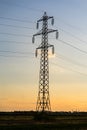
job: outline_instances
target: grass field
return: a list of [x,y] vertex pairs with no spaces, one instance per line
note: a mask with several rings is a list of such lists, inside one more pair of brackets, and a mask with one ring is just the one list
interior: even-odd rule
[[87,130],[87,113],[73,113],[63,112],[59,112],[55,113],[57,112],[44,113],[28,112],[6,112],[8,113],[1,112],[0,115],[0,130]]

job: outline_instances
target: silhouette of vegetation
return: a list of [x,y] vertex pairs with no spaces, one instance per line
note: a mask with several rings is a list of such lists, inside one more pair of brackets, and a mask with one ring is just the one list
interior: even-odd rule
[[87,130],[87,112],[46,112],[42,113],[44,112],[27,111],[22,111],[24,112],[18,111],[14,111],[16,112],[0,112],[0,130],[21,130],[19,129],[24,130],[50,130],[48,129],[53,130],[79,130],[77,129],[82,130]]

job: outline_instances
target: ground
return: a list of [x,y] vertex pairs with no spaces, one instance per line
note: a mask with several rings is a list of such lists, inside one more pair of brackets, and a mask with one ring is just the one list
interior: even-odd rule
[[47,113],[49,112],[41,113],[35,112],[31,111],[33,112],[0,112],[0,130],[21,130],[19,129],[24,130],[50,130],[48,129],[53,130],[87,130],[87,112],[72,112],[74,113],[70,112],[51,112]]

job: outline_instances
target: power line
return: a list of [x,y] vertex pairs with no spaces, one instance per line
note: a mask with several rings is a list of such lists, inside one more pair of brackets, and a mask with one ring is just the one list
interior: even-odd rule
[[85,54],[87,54],[87,52],[78,48],[79,47],[76,47],[64,41],[59,39],[60,42],[73,48],[76,50],[77,50]]
[[[0,41],[2,43],[10,43],[14,44],[12,43],[21,44],[27,45],[31,45],[33,44],[29,42],[25,42],[19,41],[20,42],[16,41],[6,41],[8,40],[4,41],[2,41],[4,40]],[[35,44],[32,45],[37,46]]]
[[[43,14],[44,10],[40,9],[33,8],[27,7],[23,6],[25,5],[12,4],[10,5],[12,6],[16,6],[30,10],[32,10],[36,12],[36,11],[39,12],[41,11]],[[68,23],[62,19],[58,17],[56,17],[57,19],[61,21],[68,26],[70,26],[70,27],[75,29],[76,30],[80,30],[82,33],[82,30],[80,28],[70,24],[71,23]],[[25,22],[29,22],[28,23],[33,21],[23,20],[11,18],[0,17],[2,18],[15,20],[23,22],[21,21]],[[9,3],[4,3],[5,5],[9,5]],[[24,17],[24,19],[25,19],[25,18]]]
[[12,18],[0,16],[0,19],[8,20],[21,22],[30,23],[36,23],[31,21],[25,20],[21,20],[17,18]]
[[[3,43],[14,43],[18,44],[22,44],[26,45],[24,44],[31,45],[32,43],[20,41],[13,41],[3,40],[5,41],[1,40],[0,42]],[[35,44],[34,43],[34,45],[35,45]]]
[[[83,50],[81,50],[81,49],[70,44],[64,41],[59,39],[60,42],[73,48],[85,54],[87,54],[87,52]],[[5,33],[1,32],[0,33],[1,34],[9,35],[16,36],[29,37],[31,37],[31,35],[18,34],[9,33]]]
[[1,24],[0,22],[0,26],[12,27],[17,28],[23,28],[28,29],[32,29],[34,28],[30,28],[26,26],[19,26],[7,24]]
[[56,57],[61,59],[64,60],[65,60],[75,65],[81,66],[82,67],[86,67],[87,69],[87,65],[82,64],[75,61],[66,57],[62,55],[58,54]]
[[65,33],[66,33],[70,35],[74,38],[78,40],[83,43],[86,43],[87,45],[87,42],[81,39],[70,32],[64,30],[64,29],[58,28]]
[[[10,27],[21,28],[32,29],[34,28],[30,28],[26,26],[19,26],[7,24],[0,24],[1,26],[5,26]],[[61,30],[66,33],[67,33],[78,40],[87,44],[87,42],[81,39],[74,35],[69,32],[68,32],[63,29],[59,28]],[[16,35],[14,34],[7,34],[10,35]],[[6,34],[5,32],[4,34]],[[0,32],[0,34],[1,34],[1,33]]]
[[[14,55],[6,55],[0,54],[1,57],[14,57],[17,58],[15,57],[20,58],[24,58],[22,57],[27,58],[29,58],[29,55],[34,55],[34,53],[30,52],[24,52],[14,51],[10,51],[6,50],[4,51],[0,50],[0,52],[5,52],[19,54],[30,54],[28,55],[21,55],[23,56],[17,55],[18,56]],[[65,69],[67,69],[73,72],[79,73],[81,75],[87,76],[87,74],[85,74],[81,72],[74,70],[70,68],[66,68],[65,66],[60,65],[53,62],[50,62],[53,64],[57,66],[61,67]],[[32,58],[34,58],[33,56]]]
[[9,33],[1,32],[0,33],[1,34],[10,35],[14,36],[18,36],[27,37],[31,37],[31,35],[18,34]]
[[[1,17],[0,18],[1,19],[5,19],[15,21],[23,22],[32,23],[36,23],[31,21],[26,20],[22,20],[15,18],[17,19],[13,18]],[[87,42],[83,40],[71,33],[67,31],[65,31],[65,30],[58,27],[60,30],[70,35],[76,39],[87,44]],[[34,29],[32,28],[31,28],[23,26],[18,26],[5,24],[0,24],[0,25],[5,26],[13,27],[18,28],[23,28],[30,29]]]
[[81,32],[82,34],[82,29],[73,25],[69,23],[68,23],[62,19],[58,17],[56,17],[57,19],[69,27],[71,27],[71,28]]
[[[76,65],[83,67],[87,67],[87,65],[82,64],[72,60],[66,57],[59,54],[57,54],[59,55],[55,57],[62,59],[63,60],[65,60]],[[0,52],[12,53],[25,54],[30,54],[30,52],[24,52],[14,51],[4,50],[6,51],[0,50]],[[31,54],[35,54],[33,53],[31,52]],[[2,56],[2,55],[1,54],[1,56]]]
[[[0,42],[7,43],[11,43],[24,44],[28,44],[29,46],[29,42],[25,42],[21,41],[17,42],[19,41],[12,41],[4,40],[0,40]],[[32,44],[32,43],[31,42],[31,44]]]
[[23,6],[25,5],[14,4],[10,4],[5,2],[5,3],[3,4],[8,5],[19,7],[29,10],[32,10],[36,12],[36,11],[39,12],[41,11],[43,14],[44,10],[40,9],[33,8],[27,7]]
[[64,66],[57,64],[53,62],[50,62],[55,65],[63,68],[76,73],[80,74],[81,76],[84,75],[82,76],[87,76],[87,74],[80,72],[76,70],[71,69],[73,68],[68,68]]
[[[60,42],[73,48],[85,54],[87,54],[87,52],[83,50],[82,50],[79,48],[68,43],[64,41],[59,39]],[[9,35],[16,36],[29,37],[31,37],[31,35],[18,34],[9,33],[5,33],[1,32],[0,33],[1,34]],[[51,39],[53,39],[52,37]]]
[[0,57],[7,58],[26,58],[31,59],[29,58],[33,58],[35,57],[31,57],[28,55],[21,55],[23,56],[19,55],[6,55],[0,54]]
[[16,51],[4,50],[0,50],[1,53],[6,52],[6,53],[10,53],[23,54],[33,54],[35,53],[29,52],[22,52]]
[[[7,20],[5,19],[9,20],[23,22],[32,23],[36,23],[31,21],[26,20],[22,20],[15,18],[10,18],[4,17],[0,17],[0,19],[4,19]],[[66,33],[67,33],[78,40],[87,44],[87,42],[79,38],[73,34],[69,32],[65,31],[65,30],[58,27],[60,30]],[[30,28],[25,26],[18,26],[5,24],[0,24],[0,25],[5,26],[11,27],[20,28],[32,29],[34,28]]]

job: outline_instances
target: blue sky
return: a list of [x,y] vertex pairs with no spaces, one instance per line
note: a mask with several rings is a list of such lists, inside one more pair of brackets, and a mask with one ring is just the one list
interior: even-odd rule
[[[35,44],[32,44],[32,35],[38,32],[39,30],[36,30],[36,21],[42,17],[45,10],[49,16],[54,16],[55,22],[54,26],[51,26],[49,19],[49,28],[58,29],[59,33],[59,38],[57,41],[55,38],[55,34],[51,34],[49,37],[49,43],[55,45],[55,57],[51,58],[50,59],[50,93],[52,108],[52,110],[63,110],[67,111],[71,110],[77,110],[86,111],[87,109],[87,59],[87,18],[86,14],[87,12],[87,1],[85,0],[45,0],[37,0],[39,1],[31,0],[0,0],[0,110],[6,111],[21,110],[35,110],[37,94],[38,90],[39,72],[40,56],[36,59],[34,55],[35,49],[39,46],[41,41],[40,38],[36,37]],[[40,23],[40,30],[42,25]]]

